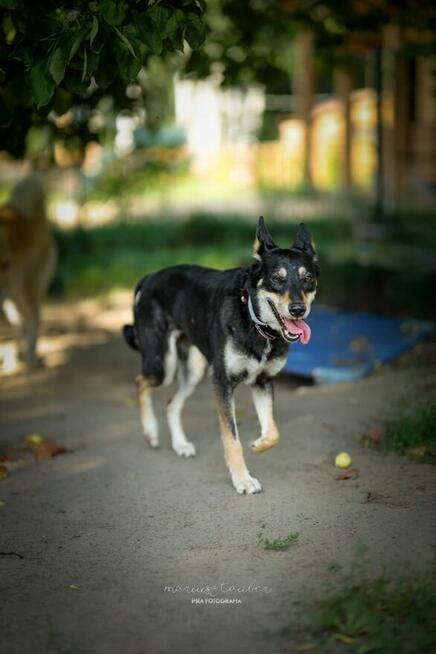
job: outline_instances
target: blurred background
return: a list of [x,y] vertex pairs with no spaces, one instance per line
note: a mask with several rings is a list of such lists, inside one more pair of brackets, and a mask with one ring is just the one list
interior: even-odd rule
[[0,59],[1,77],[0,201],[6,201],[13,184],[33,167],[43,174],[49,193],[49,210],[60,252],[58,268],[49,293],[55,298],[93,297],[131,288],[141,275],[163,266],[186,262],[226,268],[249,262],[256,220],[263,213],[274,237],[283,245],[291,243],[296,223],[305,220],[312,230],[322,264],[321,301],[328,304],[402,317],[435,318],[436,244],[436,99],[435,10],[431,2],[358,0],[346,4],[284,0],[277,2],[211,0],[206,3],[155,3],[143,15],[124,2],[54,3],[24,9],[20,1],[1,1],[3,41]]

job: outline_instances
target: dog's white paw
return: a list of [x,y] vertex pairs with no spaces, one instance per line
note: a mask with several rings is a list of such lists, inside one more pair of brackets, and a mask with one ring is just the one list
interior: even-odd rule
[[173,449],[178,456],[186,458],[194,457],[196,454],[196,449],[193,443],[186,441],[187,442],[180,443],[173,445]]
[[233,480],[233,482],[235,489],[238,494],[256,494],[262,492],[262,484],[255,478],[250,475],[241,479]]

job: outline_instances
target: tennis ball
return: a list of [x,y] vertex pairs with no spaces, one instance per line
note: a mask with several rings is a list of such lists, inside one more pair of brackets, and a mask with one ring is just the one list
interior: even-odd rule
[[350,466],[352,462],[352,460],[349,454],[345,452],[341,452],[336,456],[335,461],[335,466],[339,468],[346,468]]

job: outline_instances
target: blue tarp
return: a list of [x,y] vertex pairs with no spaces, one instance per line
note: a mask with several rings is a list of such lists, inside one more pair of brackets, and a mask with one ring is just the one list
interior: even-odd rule
[[402,320],[317,306],[313,309],[307,321],[312,330],[312,337],[308,345],[303,346],[299,342],[291,345],[284,372],[310,377],[317,383],[333,383],[356,380],[370,373],[379,365],[392,360],[411,348],[426,336],[434,331],[433,323],[411,320]]

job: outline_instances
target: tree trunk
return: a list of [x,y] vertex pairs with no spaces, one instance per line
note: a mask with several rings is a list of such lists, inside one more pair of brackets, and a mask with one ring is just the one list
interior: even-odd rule
[[391,213],[399,209],[407,193],[407,181],[410,119],[409,112],[409,79],[407,59],[402,49],[402,37],[399,26],[390,25],[385,30],[384,36],[383,65],[383,125],[384,141],[383,145],[384,157],[384,166],[385,210]]
[[345,190],[350,190],[352,186],[352,175],[351,156],[352,134],[351,111],[351,94],[353,87],[353,77],[349,69],[342,67],[336,69],[334,73],[334,84],[335,92],[341,104],[341,108],[344,121],[344,132],[342,158],[342,184]]
[[312,186],[311,166],[310,165],[312,145],[311,132],[311,112],[313,107],[314,101],[315,78],[314,71],[314,40],[313,31],[306,28],[302,28],[295,37],[294,50],[293,89],[295,100],[295,108],[297,116],[303,121],[305,129],[304,171],[303,176],[304,184],[307,189]]

